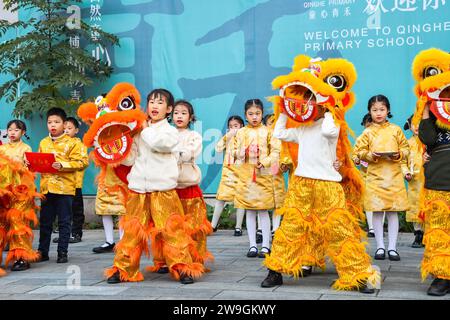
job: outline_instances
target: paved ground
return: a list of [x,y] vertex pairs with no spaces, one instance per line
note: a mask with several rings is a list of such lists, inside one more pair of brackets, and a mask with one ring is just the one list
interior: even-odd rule
[[[7,276],[0,279],[0,300],[11,299],[121,299],[230,299],[234,300],[247,299],[292,299],[299,300],[310,299],[317,300],[382,299],[443,299],[450,300],[450,295],[440,298],[426,296],[426,292],[431,280],[421,283],[419,265],[423,250],[409,248],[413,238],[412,234],[400,234],[398,250],[402,258],[401,262],[376,261],[383,274],[382,290],[373,295],[365,295],[355,292],[338,292],[331,289],[330,285],[336,277],[334,268],[330,265],[323,274],[319,269],[310,277],[298,280],[284,276],[285,285],[269,289],[260,288],[260,283],[266,275],[266,269],[261,265],[262,259],[256,258],[252,259],[244,257],[248,247],[246,234],[242,237],[234,237],[231,230],[220,230],[209,238],[209,248],[216,258],[215,263],[210,266],[211,272],[192,285],[184,285],[170,279],[168,275],[144,273],[145,281],[137,283],[124,283],[116,285],[108,285],[103,278],[103,270],[112,263],[113,254],[95,254],[90,250],[103,242],[103,230],[86,231],[82,243],[69,245],[69,264],[56,264],[56,244],[51,244],[50,261],[31,265],[32,269],[22,272],[8,272]],[[81,281],[80,286],[76,286],[76,273],[80,269]],[[145,257],[141,262],[142,269],[151,262]],[[371,255],[373,251],[374,240],[370,239]]]

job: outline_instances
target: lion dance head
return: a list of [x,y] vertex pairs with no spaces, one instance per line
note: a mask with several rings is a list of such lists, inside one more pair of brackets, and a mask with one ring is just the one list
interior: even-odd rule
[[[305,55],[298,55],[295,60],[292,70],[289,74],[280,76],[274,79],[272,83],[273,88],[279,90],[279,95],[270,99],[274,104],[275,115],[277,119],[282,110],[285,110],[289,117],[287,127],[296,127],[313,123],[321,108],[331,112],[340,130],[337,149],[337,157],[342,163],[341,171],[343,178],[342,183],[354,210],[361,213],[363,183],[360,175],[350,158],[351,146],[348,136],[350,130],[345,120],[345,113],[355,104],[355,95],[351,90],[357,78],[356,71],[352,63],[344,59],[338,58],[323,60],[319,58],[312,58]],[[296,167],[298,148],[298,144],[282,142],[281,162],[292,162]]]
[[141,98],[139,93],[133,85],[128,83],[118,83],[105,95],[101,95],[93,102],[88,102],[81,105],[78,110],[78,116],[86,123],[91,126],[84,136],[83,141],[86,146],[94,148],[94,156],[96,161],[106,164],[118,164],[129,154],[132,144],[132,137],[142,129],[142,124],[147,118],[140,106]]
[[415,92],[418,98],[416,109],[412,122],[416,127],[420,122],[425,105],[429,104],[430,110],[437,119],[437,125],[442,128],[450,129],[450,53],[434,48],[422,51],[418,54],[413,61],[412,70],[413,76],[417,83],[415,87]]

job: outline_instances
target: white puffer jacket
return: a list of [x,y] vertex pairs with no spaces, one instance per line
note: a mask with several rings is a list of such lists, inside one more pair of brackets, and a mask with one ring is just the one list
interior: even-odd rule
[[130,190],[140,193],[148,193],[156,191],[168,191],[176,188],[179,173],[175,148],[179,142],[178,133],[176,129],[170,125],[166,119],[154,124],[149,123],[149,127],[142,130],[140,134],[134,139],[133,145],[129,155],[122,163],[129,166],[132,165],[132,169],[128,175],[128,186]]
[[179,175],[177,188],[182,189],[190,186],[194,186],[199,184],[201,180],[201,170],[195,162],[198,156],[200,156],[202,151],[202,136],[198,133],[188,129],[178,131],[179,135],[179,143],[176,148],[178,160]]

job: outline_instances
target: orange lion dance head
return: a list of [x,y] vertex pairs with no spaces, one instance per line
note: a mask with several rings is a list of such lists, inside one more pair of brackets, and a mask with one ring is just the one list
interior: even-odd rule
[[93,102],[88,102],[81,105],[78,110],[78,116],[86,123],[91,126],[82,139],[84,144],[89,147],[94,147],[94,153],[95,159],[102,163],[113,164],[118,164],[127,156],[131,149],[132,143],[132,137],[141,130],[143,121],[147,118],[146,114],[142,111],[140,106],[141,98],[139,93],[133,85],[128,83],[118,83],[104,96],[100,96]]

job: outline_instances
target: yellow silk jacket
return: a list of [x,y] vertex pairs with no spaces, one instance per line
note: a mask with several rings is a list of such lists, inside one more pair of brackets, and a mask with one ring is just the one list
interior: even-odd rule
[[41,174],[40,191],[43,194],[50,193],[66,195],[75,195],[76,185],[76,171],[85,169],[88,165],[88,156],[84,148],[84,152],[76,139],[68,137],[65,133],[62,136],[55,138],[49,136],[40,141],[39,152],[46,153],[51,153],[55,154],[56,162],[60,162],[62,165],[60,172],[53,174]]
[[[409,145],[400,127],[385,121],[385,124],[373,124],[369,127],[365,129],[361,136],[357,139],[352,156],[353,160],[357,158],[368,163],[366,178],[366,188],[364,198],[364,211],[406,211],[409,207],[404,180],[404,173],[402,169],[402,163],[409,155]],[[388,160],[381,158],[375,160],[372,156],[374,152],[400,152],[400,159],[396,161]]]
[[0,145],[0,152],[14,161],[21,162],[23,165],[24,161],[24,156],[25,152],[31,152],[32,150],[30,146],[25,143],[21,140],[19,142],[15,143],[10,143],[2,145]]

